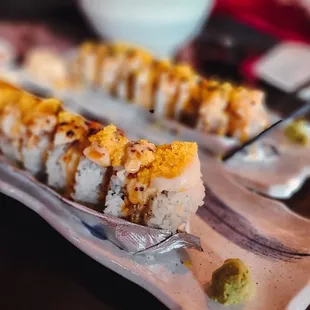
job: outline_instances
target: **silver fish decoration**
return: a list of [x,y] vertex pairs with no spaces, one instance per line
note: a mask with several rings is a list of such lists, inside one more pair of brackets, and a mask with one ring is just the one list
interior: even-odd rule
[[[126,220],[103,214],[64,197],[43,183],[34,178],[31,174],[19,168],[7,159],[0,155],[0,192],[6,194],[8,190],[11,190],[19,184],[25,184],[25,189],[21,185],[18,190],[22,190],[29,195],[32,195],[26,188],[27,183],[31,182],[33,184],[39,185],[43,190],[48,192],[63,202],[70,207],[70,212],[76,216],[92,234],[102,239],[107,239],[118,247],[127,252],[138,255],[146,255],[163,254],[175,249],[184,248],[193,248],[202,251],[202,249],[199,238],[190,234],[184,233],[174,233],[168,230],[151,228],[126,221]],[[11,186],[3,186],[3,184],[8,184]],[[46,208],[51,207],[47,203]]]

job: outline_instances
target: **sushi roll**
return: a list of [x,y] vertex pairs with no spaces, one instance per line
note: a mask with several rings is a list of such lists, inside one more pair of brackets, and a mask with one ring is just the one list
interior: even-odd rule
[[[258,133],[269,125],[268,114],[264,102],[264,96],[262,92],[224,82],[211,79],[206,79],[198,75],[190,66],[182,64],[174,64],[168,61],[155,59],[150,53],[127,44],[111,42],[106,44],[87,43],[82,46],[79,59],[92,59],[85,62],[79,61],[81,67],[91,73],[91,84],[104,90],[111,95],[140,106],[154,113],[156,119],[169,119],[203,132],[235,138],[242,141]],[[88,70],[89,67],[93,68],[94,63],[95,70]],[[90,62],[91,66],[85,63]]]
[[[197,143],[175,142],[170,145],[157,146],[145,140],[135,141],[129,141],[113,126],[109,126],[92,137],[90,146],[84,150],[84,154],[93,164],[108,169],[112,169],[112,174],[108,183],[108,192],[105,198],[104,213],[127,219],[133,222],[146,225],[151,227],[168,229],[175,231],[184,225],[190,215],[196,212],[199,206],[203,204],[204,188],[201,180],[200,167],[197,151]],[[94,168],[88,167],[89,172]]]
[[4,154],[13,160],[17,161],[21,161],[21,144],[23,136],[26,130],[25,124],[22,121],[26,113],[38,104],[39,99],[25,92],[15,89],[9,88],[1,90],[1,99],[2,109],[0,119],[1,141],[1,149]]
[[[81,116],[70,113],[63,109],[60,101],[56,99],[40,99],[18,89],[18,97],[3,96],[5,88],[0,81],[0,100],[0,122],[8,122],[10,131],[1,130],[7,126],[1,127],[0,137],[8,137],[8,142],[14,146],[17,140],[17,150],[20,155],[19,159],[27,170],[37,177],[46,171],[48,185],[59,191],[66,197],[77,201],[106,214],[116,216],[133,222],[151,227],[176,231],[182,228],[190,216],[197,211],[198,207],[203,204],[204,188],[201,178],[200,165],[196,143],[182,142],[176,141],[171,144],[156,146],[146,140],[130,141],[121,130],[112,125],[103,127],[99,124],[85,120]],[[10,118],[9,123],[6,118]]]
[[39,176],[43,174],[45,170],[45,163],[47,158],[47,154],[50,147],[57,122],[57,116],[62,107],[61,102],[56,99],[45,99],[36,104],[32,109],[28,111],[22,120],[25,130],[22,136],[21,147],[21,159],[25,169],[35,176]]
[[131,48],[126,52],[124,63],[121,68],[117,88],[116,93],[117,97],[125,101],[133,101],[134,97],[134,93],[137,75],[138,72],[144,68],[149,66],[152,62],[152,58],[151,54],[145,51],[139,49]]
[[228,135],[237,138],[241,141],[244,141],[265,129],[269,124],[270,120],[268,114],[264,101],[264,93],[258,90],[254,90],[241,87],[235,87],[231,93],[227,110],[228,110],[229,116]]

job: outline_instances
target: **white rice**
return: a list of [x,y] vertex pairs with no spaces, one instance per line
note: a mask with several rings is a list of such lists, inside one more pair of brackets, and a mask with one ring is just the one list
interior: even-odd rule
[[50,142],[48,137],[44,136],[40,136],[42,137],[39,137],[39,143],[30,148],[27,145],[27,139],[25,142],[22,147],[21,153],[22,153],[23,162],[25,169],[31,173],[31,174],[36,175],[44,171],[45,166],[44,157],[44,156],[47,151],[49,147]]
[[101,187],[104,176],[106,172],[106,168],[101,167],[96,164],[88,159],[84,157],[82,157],[79,162],[75,176],[75,180],[74,191],[72,194],[72,198],[77,201],[87,203],[94,204],[98,204],[100,200],[100,195]]
[[49,186],[50,186],[58,190],[64,189],[66,185],[66,178],[65,171],[64,171],[60,162],[60,158],[64,155],[67,145],[62,145],[55,147],[53,150],[49,152],[48,157],[46,164],[46,171],[48,179],[47,181]]
[[110,215],[118,217],[122,217],[122,210],[124,203],[124,193],[123,189],[125,184],[125,170],[121,170],[111,177],[110,188],[106,197],[106,200],[104,213]]
[[11,113],[3,117],[1,124],[1,129],[6,136],[11,137],[11,131],[12,127],[16,121],[16,115],[15,115]]
[[152,216],[148,221],[147,225],[152,227],[166,229],[173,231],[176,231],[182,224],[182,226],[186,223],[190,216],[196,212],[199,206],[203,205],[204,189],[203,184],[201,183],[196,186],[196,187],[184,192],[166,192],[158,193],[154,198],[152,204]]
[[12,160],[19,161],[20,159],[19,146],[17,142],[15,143],[10,139],[7,138],[3,136],[1,136],[0,139],[0,149],[4,156]]
[[168,100],[167,101],[167,96],[160,88],[156,94],[155,100],[154,113],[157,118],[164,118],[166,113],[166,107]]
[[[156,193],[158,194],[153,199],[151,207],[152,215],[146,224],[151,227],[166,229],[173,231],[175,231],[186,223],[190,216],[196,212],[199,206],[203,205],[204,189],[202,182],[200,182],[197,186],[186,191],[180,192],[165,191]],[[107,195],[104,213],[110,215],[118,217],[122,217],[123,215],[122,209],[124,205],[124,197],[125,175],[125,170],[121,170],[111,178],[110,188]]]

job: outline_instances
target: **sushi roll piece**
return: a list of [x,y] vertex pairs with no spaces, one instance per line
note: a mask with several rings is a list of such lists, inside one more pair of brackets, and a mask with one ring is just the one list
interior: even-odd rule
[[[201,84],[203,83],[203,79],[198,76],[194,75],[190,75],[188,76],[184,76],[181,81],[178,91],[179,92],[173,113],[173,119],[180,122],[188,125],[192,124],[193,120],[191,120],[192,116],[197,120],[197,116],[201,99],[201,88],[202,90]],[[195,114],[195,116],[192,115]]]
[[21,144],[23,136],[26,130],[25,124],[22,121],[26,113],[38,104],[39,99],[25,92],[13,89],[8,88],[1,91],[1,99],[2,109],[0,117],[1,143],[1,149],[4,154],[11,159],[17,161],[21,161]]
[[[78,143],[74,143],[78,141],[80,142],[84,140],[88,129],[85,120],[81,116],[70,113],[66,111],[62,111],[58,114],[57,121],[57,126],[56,128],[52,146],[48,153],[48,156],[46,164],[47,182],[49,186],[60,191],[64,191],[66,187],[70,182],[72,173],[71,170],[75,170],[74,167],[76,162],[73,150]],[[68,153],[71,146],[70,157]],[[63,160],[66,158],[72,160]]]
[[216,134],[220,136],[225,136],[228,130],[229,120],[229,115],[227,109],[229,103],[230,97],[233,87],[228,83],[220,84],[215,81],[214,83],[210,83],[204,87],[202,91],[201,98],[201,104],[199,110],[199,114],[197,128],[201,131],[208,133]]
[[120,166],[124,156],[125,148],[129,140],[125,137],[123,132],[119,130],[113,125],[109,125],[96,134],[89,137],[90,145],[83,150],[83,155],[80,159],[75,176],[74,190],[71,196],[74,200],[95,206],[97,210],[103,212],[106,196],[114,168]]
[[143,50],[134,48],[130,48],[126,53],[124,62],[120,71],[120,73],[116,93],[117,97],[125,101],[133,101],[134,97],[134,93],[136,80],[138,72],[144,68],[149,66],[152,62],[152,58],[151,54]]
[[[129,141],[113,126],[109,126],[92,137],[90,146],[85,149],[84,153],[91,163],[87,169],[89,173],[95,168],[99,172],[99,167],[113,170],[109,182],[103,181],[108,190],[105,200],[104,213],[127,219],[135,223],[147,225],[151,227],[168,229],[175,231],[185,224],[190,215],[196,212],[199,206],[203,204],[204,188],[201,180],[200,165],[197,152],[197,143],[175,142],[170,145],[157,146],[145,140],[135,141]],[[98,175],[99,180],[103,175]],[[92,188],[100,188],[92,186]]]
[[99,46],[97,43],[89,42],[88,41],[84,43],[79,47],[79,52],[76,60],[72,67],[75,82],[81,86],[91,87],[95,84],[96,80],[97,64],[97,53]]
[[204,187],[201,180],[200,168],[200,164],[197,153],[197,146],[195,143],[179,142],[175,142],[170,145],[162,145],[157,147],[147,141],[143,140],[129,143],[127,150],[127,154],[124,169],[118,171],[112,178],[109,191],[106,200],[106,208],[104,213],[124,218],[136,223],[145,225],[156,228],[168,229],[174,231],[183,227],[190,216],[196,212],[199,206],[203,205],[204,191]]
[[70,197],[74,187],[75,181],[75,176],[80,160],[83,155],[83,151],[89,143],[88,140],[88,136],[93,134],[102,129],[102,126],[96,123],[87,121],[80,116],[66,111],[61,111],[58,116],[58,124],[55,133],[52,147],[48,154],[48,158],[46,163],[47,181],[48,185],[62,193],[66,196]]
[[170,64],[169,61],[163,60],[158,61],[154,59],[151,63],[144,65],[141,69],[136,72],[135,84],[134,87],[133,102],[138,105],[146,109],[150,110],[154,110],[155,104],[155,96],[158,85],[162,74],[167,71]]
[[25,169],[35,176],[39,176],[43,174],[45,170],[45,163],[47,158],[47,154],[52,142],[53,136],[57,123],[57,116],[62,108],[61,102],[56,99],[45,99],[38,103],[29,111],[26,114],[22,120],[25,130],[22,136],[21,149],[21,158]]
[[229,100],[229,104],[227,109],[229,114],[228,134],[233,137],[237,138],[241,141],[244,141],[254,136],[266,128],[270,123],[268,113],[264,101],[264,93],[258,90],[254,90],[242,87],[235,87],[232,92]]
[[97,90],[98,87],[99,89],[101,85],[102,67],[104,62],[106,58],[110,55],[111,51],[111,49],[107,44],[99,43],[96,50],[96,58],[95,69],[93,85]]
[[101,58],[101,64],[98,64],[99,68],[98,69],[100,73],[98,78],[100,86],[109,94],[115,96],[117,92],[118,83],[121,75],[121,70],[124,64],[126,57],[127,51],[131,48],[127,45],[122,43],[114,43],[112,44],[107,45],[108,52],[106,56]]
[[69,78],[68,73],[69,67],[66,59],[59,53],[48,48],[37,47],[39,48],[33,48],[27,53],[23,64],[23,68],[28,77],[33,81],[45,87],[53,88],[58,86],[65,85],[69,83]]
[[180,93],[181,85],[193,76],[194,73],[190,67],[186,65],[179,65],[175,66],[171,65],[166,72],[162,73],[160,77],[156,93],[154,111],[156,118],[174,118],[175,114],[176,107]]

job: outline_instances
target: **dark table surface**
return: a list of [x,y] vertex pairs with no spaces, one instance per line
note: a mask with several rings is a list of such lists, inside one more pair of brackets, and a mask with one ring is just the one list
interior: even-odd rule
[[[31,210],[10,198],[0,194],[0,205],[1,209],[0,228],[0,310],[35,310],[88,309],[92,310],[101,309],[167,309],[160,302],[143,289],[95,262],[68,242]],[[240,79],[237,68],[237,63],[244,54],[248,46],[258,52],[273,45],[275,40],[237,23],[226,17],[213,17],[209,23],[208,31],[204,32],[197,42],[198,49],[197,53],[202,71],[206,71],[234,79]],[[63,8],[61,12],[31,18],[47,22],[57,30],[75,37],[77,41],[90,36],[95,36],[86,25],[82,17],[71,8]],[[229,34],[238,42],[240,51],[230,54],[229,61],[224,64],[214,60],[208,53],[210,49],[210,40]],[[310,181],[308,181],[298,193],[285,202],[293,210],[302,215],[310,217]],[[269,97],[275,105],[283,99],[284,95],[268,86]],[[292,107],[296,105],[294,98],[285,99],[286,105]],[[18,20],[18,15],[10,17]],[[254,41],[260,43],[253,46]]]

